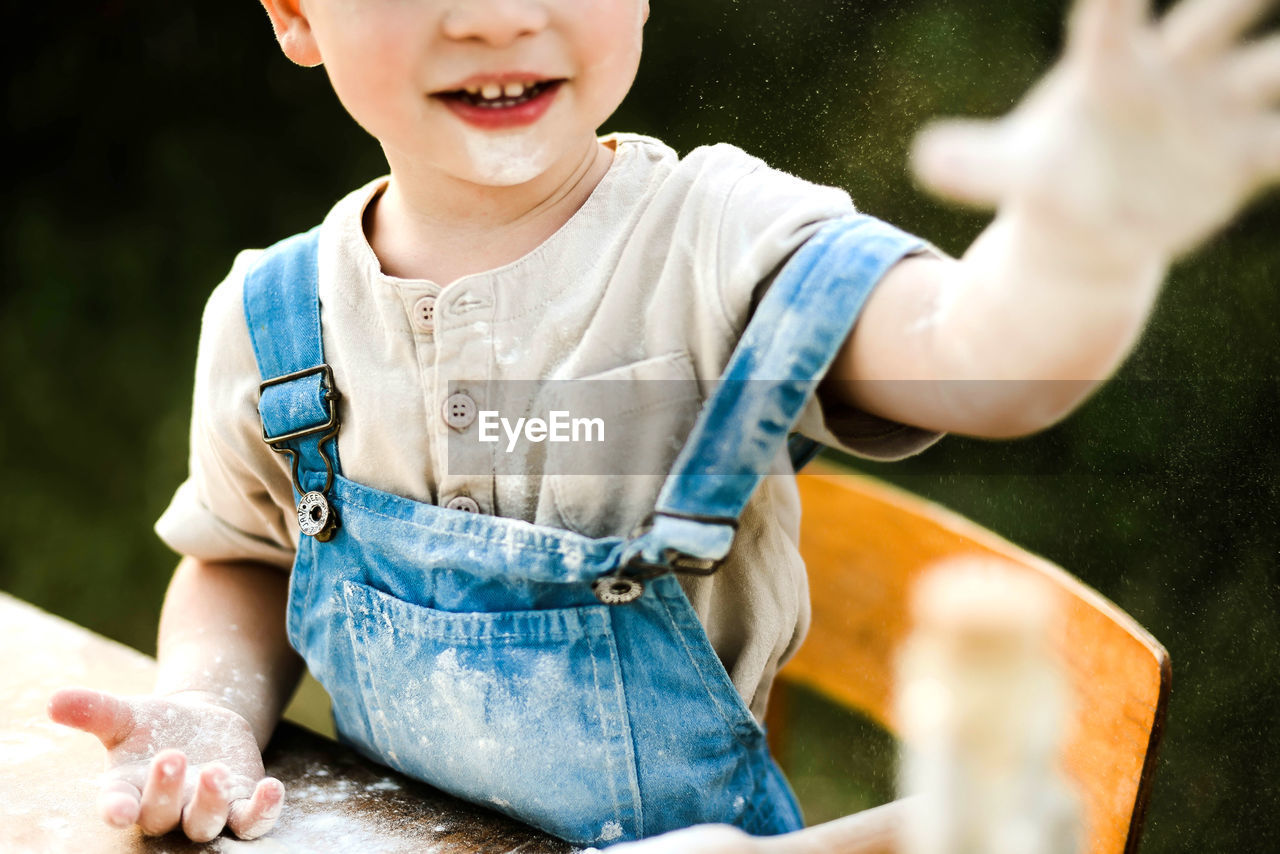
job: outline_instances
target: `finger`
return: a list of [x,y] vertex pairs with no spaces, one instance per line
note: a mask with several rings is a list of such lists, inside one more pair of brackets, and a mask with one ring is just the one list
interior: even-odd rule
[[183,807],[181,822],[183,831],[192,841],[205,842],[217,836],[225,825],[227,819],[229,804],[228,794],[229,774],[226,768],[220,764],[212,764],[201,771],[193,798]]
[[47,714],[54,722],[88,732],[98,737],[109,751],[126,738],[133,729],[135,722],[131,707],[127,702],[111,694],[84,688],[65,688],[57,691],[52,695],[47,706]]
[[1149,0],[1078,0],[1070,15],[1068,26],[1068,42],[1070,51],[1097,58],[1116,53],[1132,42],[1141,28],[1149,21],[1150,13]]
[[1168,12],[1160,26],[1160,36],[1169,55],[1183,62],[1197,62],[1222,53],[1260,19],[1273,0],[1184,0]]
[[266,833],[273,827],[283,808],[285,790],[283,784],[275,778],[265,778],[260,780],[250,798],[234,800],[231,804],[227,825],[235,835],[242,839],[254,839]]
[[183,784],[187,764],[185,756],[178,750],[166,750],[156,755],[151,765],[150,771],[142,792],[140,810],[137,822],[143,832],[149,835],[162,835],[176,828],[181,817]]
[[135,823],[139,816],[141,795],[137,787],[130,783],[121,779],[116,778],[108,781],[100,788],[97,800],[97,811],[105,822],[117,828],[125,828]]
[[931,124],[918,134],[913,145],[911,163],[914,174],[924,187],[938,195],[966,204],[981,206],[994,206],[1002,197],[1006,188],[1008,169],[1005,135],[998,123],[966,120],[949,120]]
[[1228,96],[1237,103],[1258,106],[1264,106],[1280,100],[1280,36],[1273,36],[1233,52],[1227,59],[1225,71]]
[[1258,166],[1256,172],[1258,184],[1263,187],[1280,182],[1280,114],[1269,115],[1262,123],[1262,127],[1256,137],[1258,141],[1256,159]]

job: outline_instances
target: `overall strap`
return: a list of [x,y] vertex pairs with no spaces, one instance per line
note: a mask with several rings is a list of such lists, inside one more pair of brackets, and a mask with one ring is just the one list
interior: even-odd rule
[[708,572],[729,552],[739,516],[785,442],[793,461],[803,464],[817,452],[819,444],[804,436],[787,437],[843,344],[873,287],[896,261],[927,244],[923,241],[871,216],[854,215],[827,223],[793,255],[767,290],[736,347],[712,396],[707,400],[658,497],[651,526],[627,544],[621,563],[634,561],[654,571],[663,566],[689,572]]
[[290,237],[268,248],[244,279],[244,310],[262,383],[259,407],[264,440],[274,448],[296,455],[296,490],[323,490],[329,477],[338,472],[336,441],[330,443],[328,459],[322,445],[334,438],[337,426],[337,397],[331,370],[324,360],[318,292],[318,226],[308,232]]

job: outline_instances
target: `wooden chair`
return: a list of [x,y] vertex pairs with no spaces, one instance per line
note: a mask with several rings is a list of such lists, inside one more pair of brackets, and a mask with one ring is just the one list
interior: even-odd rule
[[1137,850],[1163,724],[1170,681],[1170,660],[1164,648],[1126,613],[1059,567],[1029,553],[950,511],[873,479],[816,459],[798,477],[802,508],[800,549],[808,567],[814,614],[808,637],[797,656],[780,672],[767,723],[775,753],[783,757],[788,686],[803,685],[839,704],[859,711],[895,733],[891,692],[895,650],[908,630],[908,596],[913,581],[933,560],[962,553],[998,556],[1051,582],[1066,620],[1066,639],[1060,650],[1076,706],[1076,723],[1067,740],[1066,769],[1077,782],[1088,827],[1088,854],[1132,854]]

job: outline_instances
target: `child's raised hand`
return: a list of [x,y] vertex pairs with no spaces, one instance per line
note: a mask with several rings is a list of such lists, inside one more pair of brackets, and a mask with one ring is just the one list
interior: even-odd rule
[[1273,0],[1183,0],[1158,22],[1150,20],[1149,0],[1076,0],[1063,59],[1010,115],[991,122],[947,121],[928,126],[917,140],[913,165],[919,179],[937,194],[978,206],[1010,206],[1058,227],[1103,252],[1165,260],[1190,250],[1226,223],[1251,194],[1280,179],[1280,34],[1243,46],[1239,37],[1273,4]]
[[274,824],[283,806],[284,786],[276,779],[266,777],[258,745],[247,720],[198,692],[127,697],[81,688],[65,688],[53,694],[47,709],[52,720],[96,735],[107,749],[107,767],[98,801],[98,810],[105,822],[120,828],[136,823],[146,835],[159,835],[180,827],[189,838],[200,843],[216,837],[225,826],[238,836],[247,840],[265,834]]

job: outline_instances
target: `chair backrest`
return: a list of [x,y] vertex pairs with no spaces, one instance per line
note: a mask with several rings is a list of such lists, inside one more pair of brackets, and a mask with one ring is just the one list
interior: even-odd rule
[[[779,675],[779,682],[806,685],[838,703],[858,710],[895,733],[892,687],[895,650],[910,628],[908,602],[912,581],[936,559],[959,554],[995,555],[1051,583],[1066,621],[1065,642],[1058,648],[1074,695],[1075,725],[1067,740],[1065,763],[1079,790],[1088,827],[1090,854],[1132,854],[1137,848],[1163,723],[1171,668],[1166,650],[1126,613],[1059,567],[1025,551],[955,513],[883,483],[817,460],[797,476],[802,508],[800,547],[808,572],[814,616],[805,644]],[[786,725],[770,716],[769,729]]]

